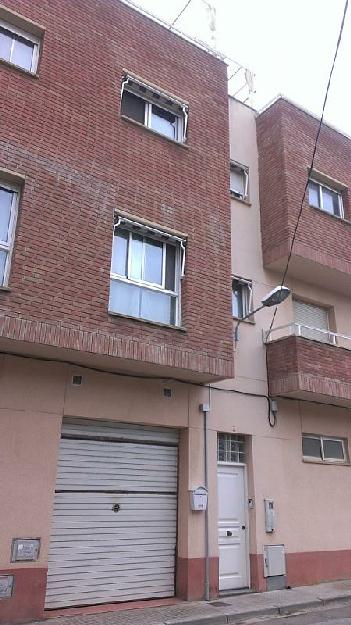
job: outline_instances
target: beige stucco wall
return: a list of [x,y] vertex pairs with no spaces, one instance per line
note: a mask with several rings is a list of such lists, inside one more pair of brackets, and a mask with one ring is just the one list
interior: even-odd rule
[[[262,553],[264,544],[284,543],[288,552],[350,549],[349,530],[351,522],[351,502],[346,496],[351,484],[351,467],[315,464],[302,462],[301,437],[302,431],[351,438],[351,411],[340,408],[310,403],[285,400],[278,400],[278,418],[276,427],[271,428],[267,422],[267,400],[233,393],[213,391],[210,425],[214,437],[217,431],[247,434],[251,449],[248,466],[248,496],[254,498],[255,506],[249,513],[251,553]],[[258,306],[262,297],[272,288],[280,283],[281,275],[266,271],[262,265],[258,181],[258,164],[255,131],[255,111],[230,98],[230,119],[231,159],[249,167],[249,204],[231,199],[232,221],[232,274],[253,280],[254,306]],[[267,394],[265,351],[262,340],[262,331],[268,329],[272,318],[272,309],[264,309],[255,315],[254,323],[242,323],[235,355],[235,379],[218,385],[227,390]],[[331,320],[338,332],[351,335],[350,303],[342,294],[324,290],[311,284],[288,279],[287,283],[297,297],[332,308]],[[276,532],[267,535],[264,526],[264,508],[263,501],[265,497],[274,499],[276,512]],[[293,319],[292,298],[288,299],[278,310],[274,327],[291,323]],[[216,517],[216,508],[213,504],[211,514]]]

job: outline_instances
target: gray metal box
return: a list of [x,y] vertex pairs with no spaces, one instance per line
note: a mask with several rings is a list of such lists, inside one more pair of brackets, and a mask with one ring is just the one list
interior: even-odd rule
[[285,545],[264,545],[264,575],[265,577],[285,575],[286,571],[285,554]]
[[13,587],[14,583],[14,576],[12,575],[1,575],[0,578],[0,599],[4,599],[8,598],[12,596]]

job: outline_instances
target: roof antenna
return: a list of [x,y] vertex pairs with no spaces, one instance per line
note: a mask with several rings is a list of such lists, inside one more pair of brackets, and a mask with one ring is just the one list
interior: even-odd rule
[[215,6],[206,0],[202,0],[203,4],[205,4],[207,10],[208,16],[208,22],[210,33],[211,44],[213,48],[217,48],[217,37],[216,14],[216,10]]

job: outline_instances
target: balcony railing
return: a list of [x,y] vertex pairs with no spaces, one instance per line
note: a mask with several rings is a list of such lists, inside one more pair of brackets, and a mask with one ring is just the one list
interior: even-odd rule
[[265,344],[290,336],[299,336],[320,342],[351,350],[351,337],[345,335],[314,327],[293,322],[283,326],[276,327],[269,331],[263,331],[263,340]]

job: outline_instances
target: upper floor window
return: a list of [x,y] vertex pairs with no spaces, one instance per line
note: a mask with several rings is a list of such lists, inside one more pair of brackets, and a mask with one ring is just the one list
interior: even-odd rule
[[21,30],[0,20],[0,58],[31,73],[36,73],[38,61],[39,47],[39,39],[31,34]]
[[235,318],[241,319],[245,317],[249,314],[252,309],[252,282],[248,280],[241,278],[233,278],[232,283],[232,313]]
[[121,107],[121,114],[177,142],[185,142],[186,138],[188,111],[188,106],[184,103],[167,94],[162,92],[155,88],[142,82],[134,76],[126,75],[122,84]]
[[109,311],[147,320],[175,326],[180,325],[180,280],[184,265],[184,255],[185,251],[184,242],[181,238],[124,218],[118,218],[114,228],[111,274]]
[[17,212],[19,190],[0,182],[0,286],[6,286],[8,282],[11,258],[14,240]]
[[341,192],[315,180],[310,180],[308,184],[309,204],[314,207],[318,208],[330,214],[343,218],[344,216],[342,196]]
[[327,308],[295,299],[293,301],[294,321],[297,326],[298,334],[304,337],[322,342],[332,342],[332,334],[329,333],[329,312]]
[[235,198],[243,200],[248,200],[248,187],[249,177],[248,168],[235,162],[231,162],[230,167],[230,192]]
[[344,463],[348,462],[347,442],[346,439],[312,434],[302,434],[302,451],[304,459],[315,461],[325,462]]

